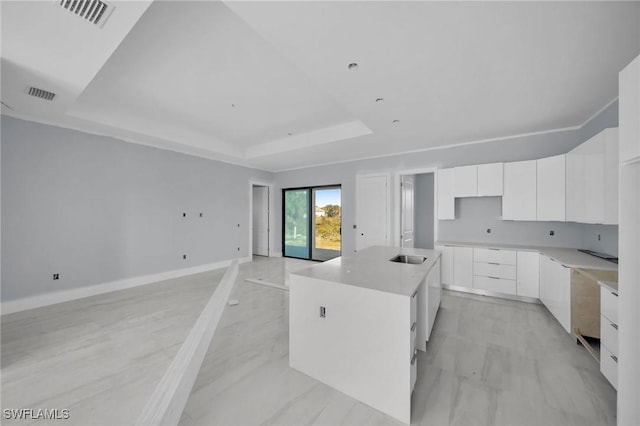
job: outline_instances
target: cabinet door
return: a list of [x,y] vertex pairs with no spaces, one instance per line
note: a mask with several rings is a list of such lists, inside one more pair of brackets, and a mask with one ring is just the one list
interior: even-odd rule
[[478,184],[477,166],[473,165],[474,166],[455,167],[453,170],[453,189],[454,197],[473,197],[477,196]]
[[536,160],[527,161],[513,162],[504,164],[504,191],[502,209],[502,220],[521,220],[536,221]]
[[574,222],[585,222],[585,195],[586,191],[585,176],[585,158],[583,152],[583,146],[580,145],[566,154],[566,220]]
[[443,285],[454,285],[453,264],[453,258],[454,254],[452,246],[436,246],[435,248],[441,252],[441,261],[440,265],[441,269],[441,273],[440,278]]
[[537,160],[537,221],[565,221],[565,178],[566,171],[565,162],[565,154]]
[[571,333],[570,326],[570,268],[564,266],[552,260],[546,256],[540,256],[540,299],[550,312],[559,322],[568,333]]
[[517,262],[516,281],[517,279],[516,293],[518,296],[522,296],[534,298],[540,298],[539,263],[540,256],[538,252],[520,251],[517,254]]
[[478,177],[478,185],[477,196],[503,196],[503,163],[493,163],[489,164],[478,165],[477,175]]
[[619,156],[620,162],[630,161],[635,159],[640,158],[640,121],[638,118],[640,115],[640,55],[619,73],[619,113],[620,135],[620,145]]
[[460,287],[473,288],[473,249],[470,247],[453,247],[453,271],[454,285]]
[[618,194],[619,190],[619,133],[618,128],[605,129],[604,167],[604,224],[611,224],[616,225],[620,222],[618,218],[619,212],[619,198]]
[[437,172],[437,199],[438,203],[437,208],[437,214],[438,220],[450,220],[455,219],[455,199],[453,193],[453,169],[439,169]]
[[605,133],[602,132],[583,143],[585,167],[585,202],[584,223],[603,223],[604,219],[604,157]]

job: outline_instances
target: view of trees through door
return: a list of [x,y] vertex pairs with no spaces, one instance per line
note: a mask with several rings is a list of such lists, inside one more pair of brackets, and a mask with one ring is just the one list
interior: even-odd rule
[[340,256],[341,252],[341,221],[342,217],[341,204],[341,186],[335,186],[288,189],[283,190],[283,256],[317,260],[328,260]]

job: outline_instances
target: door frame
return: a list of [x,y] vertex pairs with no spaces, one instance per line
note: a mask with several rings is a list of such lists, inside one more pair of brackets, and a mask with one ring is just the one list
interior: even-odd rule
[[[343,207],[343,190],[341,182],[336,184],[318,185],[297,187],[281,188],[281,196],[282,202],[281,209],[281,253],[282,257],[287,257],[297,259],[302,259],[290,256],[285,256],[285,197],[284,195],[285,191],[294,190],[303,190],[307,189],[310,191],[309,196],[309,225],[308,258],[303,260],[320,261],[312,258],[313,248],[313,244],[315,241],[315,235],[312,235],[312,232],[315,228],[314,222],[310,222],[312,217],[315,220],[314,191],[315,189],[332,188],[339,188],[341,192],[340,194],[341,204],[341,231],[342,231],[344,222]],[[341,243],[340,256],[343,252],[344,244],[343,231],[341,233]]]
[[273,193],[275,184],[262,181],[254,180],[249,180],[248,202],[249,202],[248,216],[249,220],[248,221],[249,225],[248,230],[248,258],[252,260],[253,254],[253,187],[256,186],[267,187],[268,189],[268,257],[274,257],[274,242],[272,229],[274,229],[274,198]]
[[[396,171],[395,174],[395,178],[394,191],[395,195],[394,204],[394,229],[397,229],[398,234],[394,239],[393,247],[400,247],[400,238],[402,237],[401,220],[401,176],[406,175],[417,175],[430,173],[434,173],[434,245],[438,238],[437,200],[437,167],[426,167],[424,168],[411,169]],[[414,206],[415,204],[415,193],[414,195]]]
[[[386,198],[386,225],[387,245],[393,238],[391,231],[391,219],[390,215],[392,211],[391,202],[391,197],[392,177],[391,173],[388,172],[384,173],[376,173],[360,174],[356,175],[356,196],[354,209],[356,228],[359,222],[359,214],[358,199],[362,179],[374,177],[385,177],[387,181]],[[360,249],[359,244],[360,241],[358,237],[359,230],[355,228],[354,239],[355,237],[354,246],[356,251]]]

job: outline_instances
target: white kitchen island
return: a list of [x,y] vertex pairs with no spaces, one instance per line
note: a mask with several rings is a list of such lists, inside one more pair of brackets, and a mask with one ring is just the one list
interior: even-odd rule
[[[411,423],[411,395],[417,376],[417,350],[425,350],[440,302],[440,253],[432,250],[400,248],[376,246],[292,273],[290,277],[290,366],[403,422]],[[425,263],[417,264],[396,263],[389,260],[399,254],[426,257]]]

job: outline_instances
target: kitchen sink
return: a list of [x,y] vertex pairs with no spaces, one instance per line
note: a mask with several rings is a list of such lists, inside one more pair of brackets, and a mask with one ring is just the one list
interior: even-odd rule
[[389,260],[392,262],[418,265],[424,263],[427,259],[428,258],[422,256],[408,255],[398,255]]

